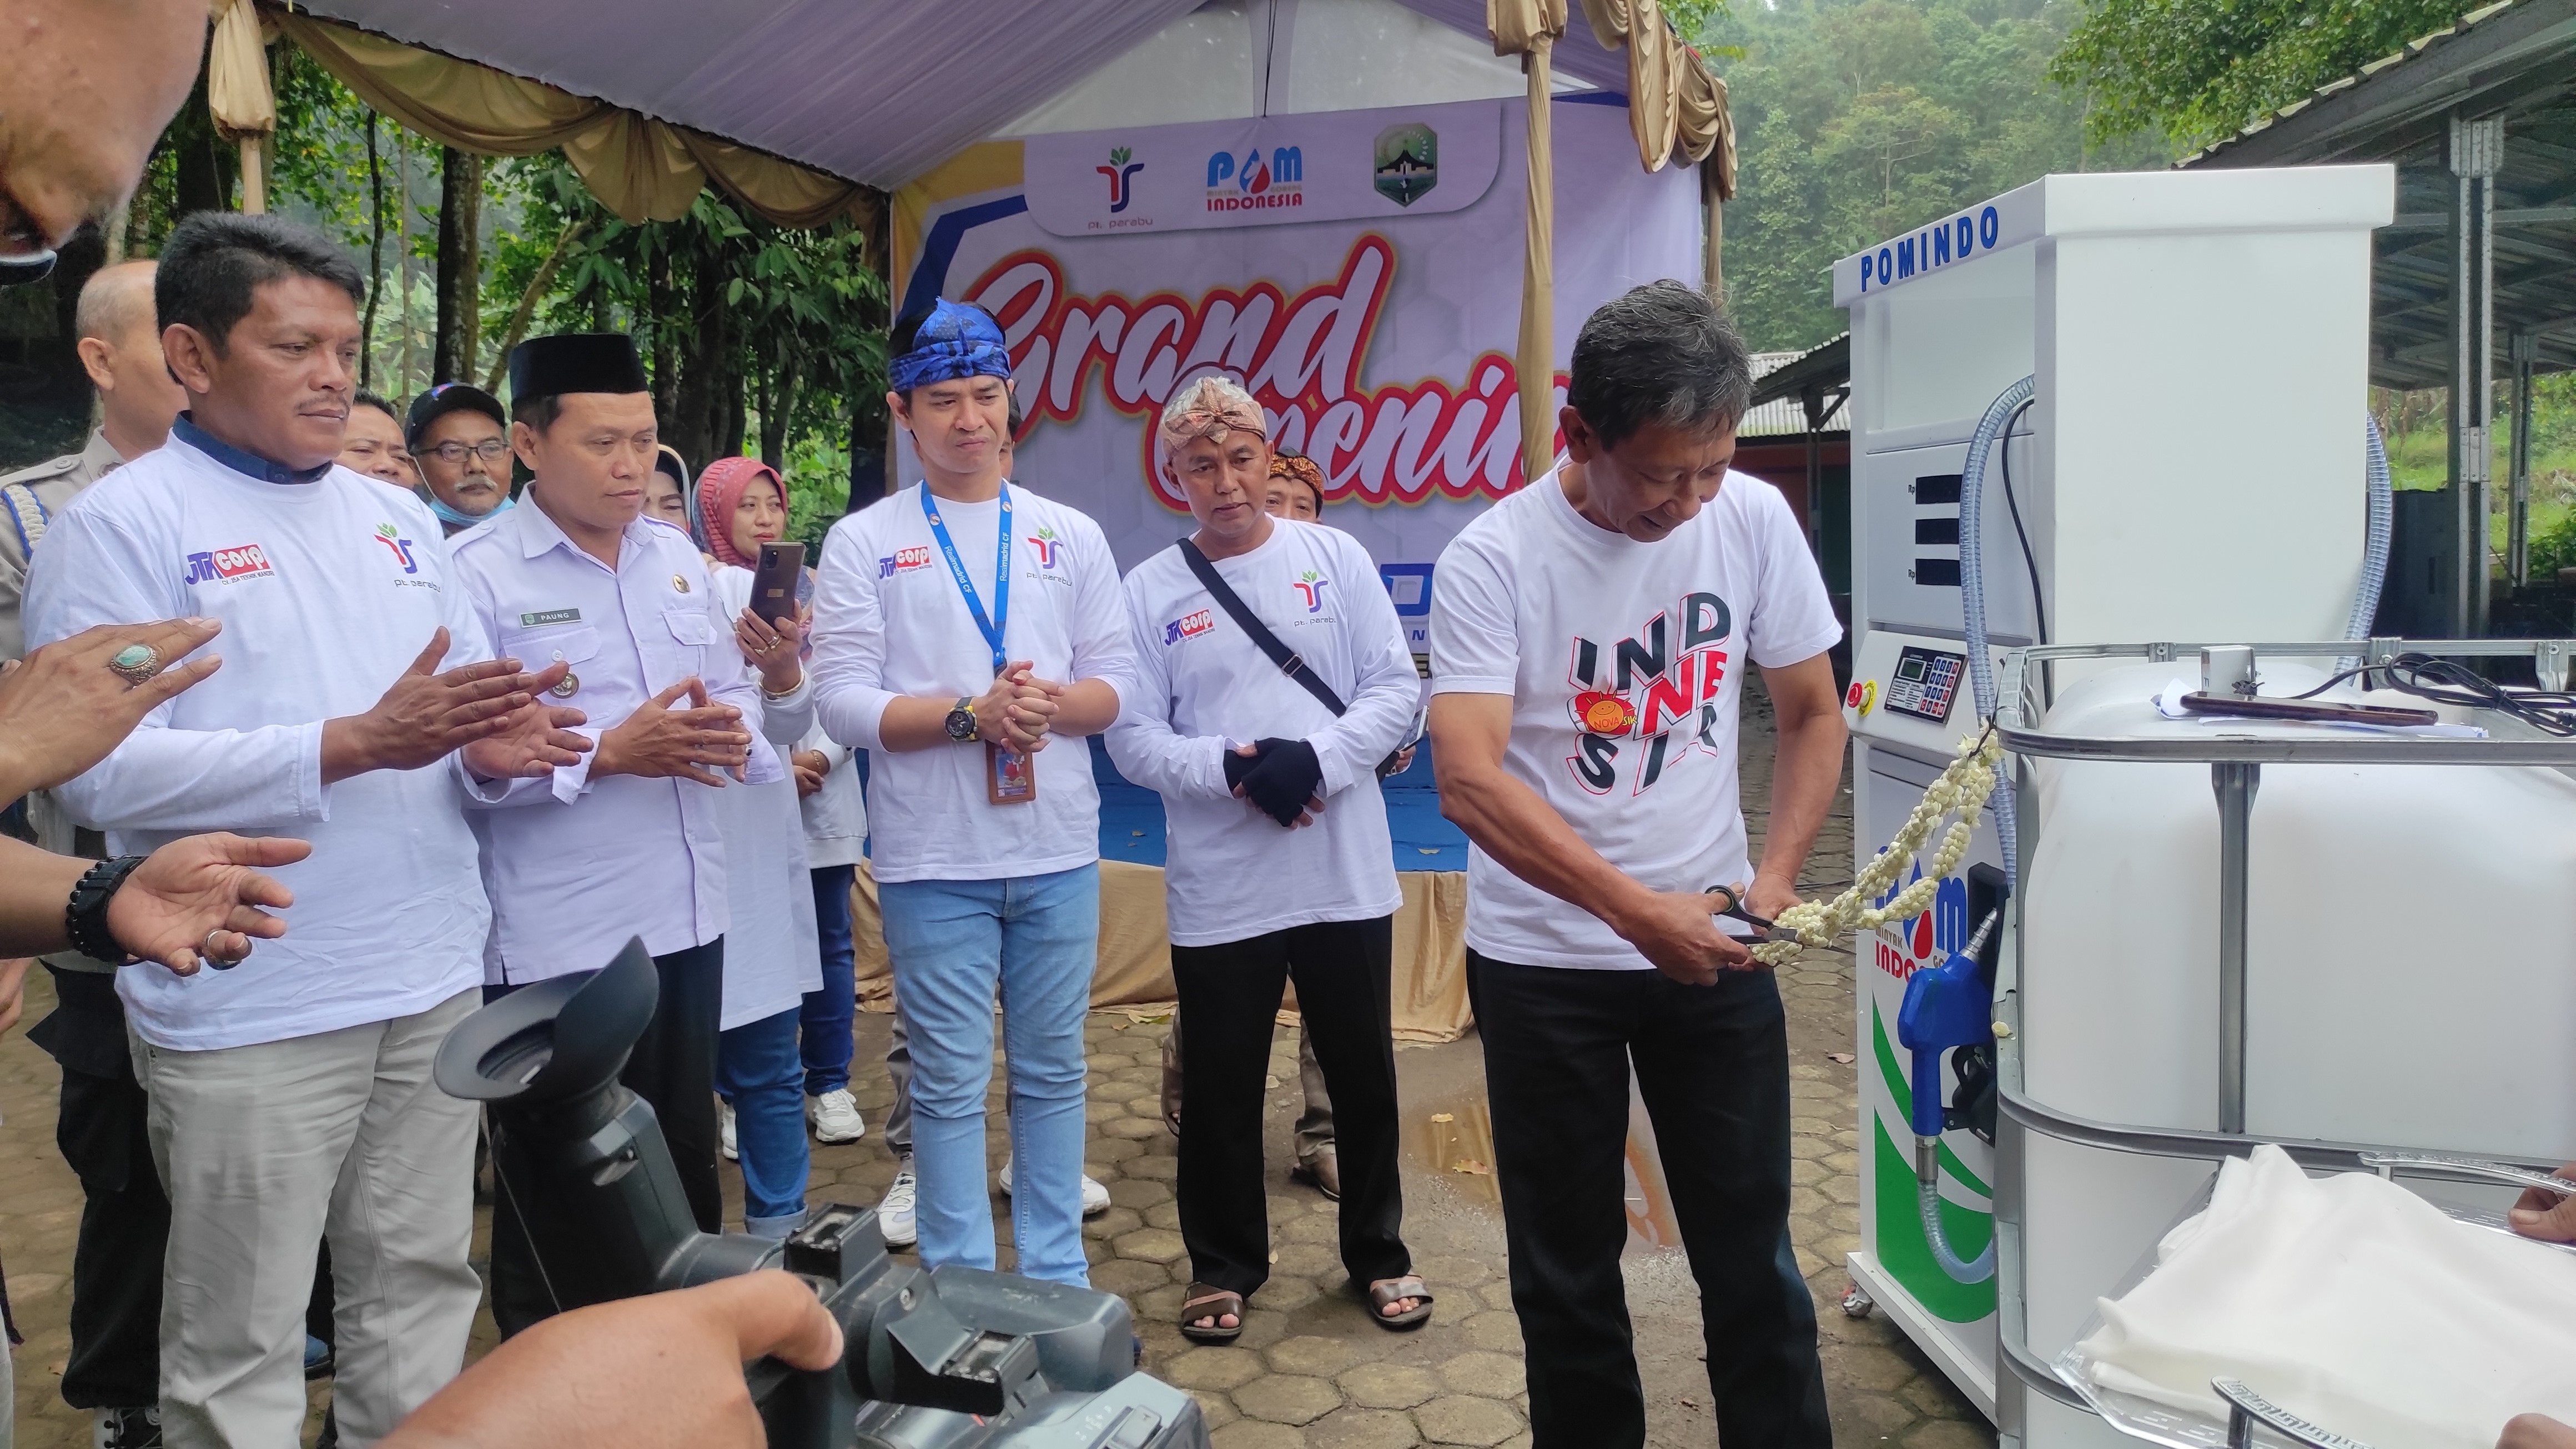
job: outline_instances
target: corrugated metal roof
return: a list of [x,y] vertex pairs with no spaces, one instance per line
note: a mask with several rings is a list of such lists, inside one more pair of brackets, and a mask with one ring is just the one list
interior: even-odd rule
[[[1793,395],[1755,403],[1737,428],[1738,440],[1804,436],[1809,429],[1802,399]],[[1841,340],[1837,338],[1803,352],[1761,352],[1752,354],[1753,374],[1757,384],[1756,396],[1760,396],[1760,380]],[[1826,432],[1849,431],[1846,402],[1838,399],[1826,415],[1820,430]]]
[[2447,164],[2450,119],[2501,117],[2505,136],[2495,185],[2494,338],[2499,362],[2508,357],[2516,331],[2531,336],[2536,371],[2576,369],[2576,0],[2506,0],[2482,9],[2247,125],[2240,133],[2181,160],[2177,166],[2234,168],[2386,161],[2398,166],[2398,216],[2377,238],[2372,301],[2371,381],[2392,388],[2443,386],[2451,364],[2450,303],[2453,269],[2450,211],[2459,187]]

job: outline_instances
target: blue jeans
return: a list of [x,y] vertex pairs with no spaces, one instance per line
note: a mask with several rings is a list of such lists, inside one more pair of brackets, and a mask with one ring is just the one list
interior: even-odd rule
[[1079,1231],[1086,1072],[1082,1032],[1097,953],[1099,885],[1097,864],[1049,875],[991,880],[890,882],[879,887],[889,952],[911,1038],[919,1248],[924,1267],[995,1267],[987,1171],[984,1104],[992,1072],[994,998],[1001,995],[1014,1165],[1013,1223],[1018,1273],[1088,1287],[1087,1264]]
[[791,1009],[720,1033],[716,1088],[735,1107],[737,1144],[744,1183],[745,1230],[762,1237],[784,1237],[803,1218],[810,1157],[803,1106],[803,1071],[798,1055],[798,1011]]
[[804,996],[799,1018],[799,1048],[804,1071],[803,1091],[809,1097],[848,1087],[854,1050],[855,995],[853,931],[850,904],[855,865],[818,867],[810,870],[820,949],[822,985]]

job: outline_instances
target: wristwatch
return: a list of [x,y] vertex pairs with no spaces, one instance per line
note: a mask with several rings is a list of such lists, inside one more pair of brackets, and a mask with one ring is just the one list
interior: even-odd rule
[[126,855],[96,864],[82,876],[71,893],[65,908],[66,931],[72,946],[86,956],[110,962],[124,962],[132,955],[117,942],[108,927],[107,914],[110,899],[145,858],[139,855]]
[[971,696],[960,696],[945,718],[945,731],[950,739],[960,742],[970,742],[978,738],[978,723]]

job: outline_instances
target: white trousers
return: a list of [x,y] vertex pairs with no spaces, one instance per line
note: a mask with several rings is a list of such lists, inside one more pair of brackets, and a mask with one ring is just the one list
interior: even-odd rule
[[368,1446],[459,1372],[481,1288],[467,1261],[472,1224],[471,1180],[476,1107],[437,1090],[431,1064],[448,1031],[480,1004],[472,990],[410,1017],[264,1044],[197,1052],[160,1049],[131,1036],[137,1076],[149,1095],[150,1146],[172,1205],[160,1336],[162,1433],[170,1449],[276,1449],[299,1442],[307,1404],[301,1365],[316,1246],[328,1236],[337,1298],[335,1412],[342,1445]]

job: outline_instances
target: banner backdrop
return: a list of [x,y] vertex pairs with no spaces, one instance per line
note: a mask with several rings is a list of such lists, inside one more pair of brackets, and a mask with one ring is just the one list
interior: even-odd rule
[[[1452,534],[1521,476],[1515,365],[1525,181],[1524,103],[1514,99],[1039,136],[977,146],[896,193],[894,226],[903,307],[944,294],[990,307],[1009,335],[1024,421],[1012,478],[1083,510],[1101,523],[1124,569],[1188,531],[1186,507],[1153,460],[1152,420],[1183,378],[1218,369],[1245,383],[1273,419],[1273,440],[1316,458],[1330,482],[1325,520],[1368,546],[1417,630],[1427,612],[1429,567]],[[1622,97],[1587,94],[1559,97],[1555,115],[1557,384],[1581,320],[1600,302],[1645,280],[1702,275],[1698,178],[1685,167],[1648,175],[1639,168]],[[899,478],[918,477],[907,438],[897,430]]]

